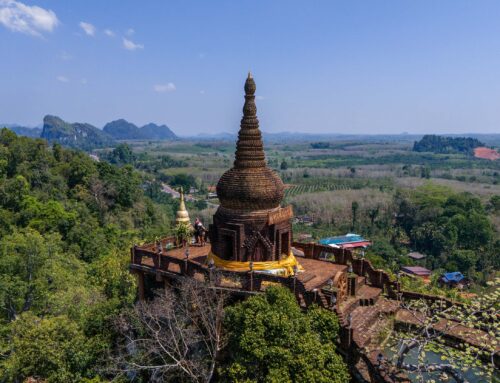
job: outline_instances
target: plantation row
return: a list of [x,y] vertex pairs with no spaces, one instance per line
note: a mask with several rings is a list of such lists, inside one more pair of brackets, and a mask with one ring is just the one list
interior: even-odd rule
[[301,194],[317,192],[325,191],[344,190],[350,190],[352,187],[346,184],[326,183],[317,183],[313,184],[308,184],[296,185],[292,187],[285,190],[285,197],[290,197],[295,196]]

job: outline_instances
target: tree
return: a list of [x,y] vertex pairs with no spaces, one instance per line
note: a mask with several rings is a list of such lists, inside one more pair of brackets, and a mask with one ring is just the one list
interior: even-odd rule
[[116,324],[123,340],[118,356],[114,361],[115,373],[121,374],[126,373],[129,377],[140,375],[150,382],[210,382],[214,373],[219,354],[226,344],[226,339],[223,332],[223,318],[226,295],[205,284],[187,278],[180,281],[177,286],[173,286],[158,294],[152,302],[140,302],[132,309],[123,313]]
[[125,143],[120,143],[122,144],[117,145],[109,155],[108,158],[111,163],[119,165],[134,164],[136,157],[129,145]]
[[284,160],[281,162],[280,169],[283,170],[287,170],[288,168],[288,162],[287,164],[286,160]]
[[452,225],[442,226],[433,222],[429,222],[417,227],[410,233],[417,250],[421,251],[427,254],[438,256],[444,251],[452,248],[457,239],[456,227]]
[[35,298],[40,298],[45,295],[41,290],[45,290],[44,285],[39,279],[43,271],[43,266],[54,252],[58,250],[57,245],[57,240],[53,238],[44,238],[37,232],[33,230],[28,230],[22,233],[18,232],[3,238],[0,243],[0,306],[7,320],[16,320],[19,314],[30,309],[32,305],[38,303]]
[[178,242],[179,243],[183,244],[183,246],[190,243],[189,241],[191,240],[194,231],[192,226],[189,223],[181,222],[175,226],[174,231],[175,236]]
[[79,327],[65,316],[59,316],[48,318],[40,318],[30,313],[25,313],[13,325],[9,337],[10,346],[12,350],[4,360],[0,361],[0,380],[14,382],[24,381],[27,377],[35,377],[49,383],[62,383],[79,381],[90,373],[94,361],[94,357],[91,345]]
[[72,157],[74,158],[69,163],[69,167],[68,187],[72,188],[79,184],[86,184],[91,176],[97,173],[95,165],[93,161],[82,153],[80,153]]
[[473,271],[477,262],[478,258],[475,252],[471,250],[454,250],[448,259],[448,263],[447,266],[450,271],[460,271],[465,274],[471,270]]
[[495,195],[490,198],[489,206],[490,205],[492,211],[496,213],[500,212],[500,195]]
[[378,217],[380,210],[380,205],[375,206],[375,207],[368,210],[368,215],[370,219],[370,224],[372,229],[376,218]]
[[431,175],[431,172],[429,167],[425,166],[423,167],[421,167],[421,178],[424,178],[429,179]]
[[357,213],[359,209],[359,204],[357,201],[353,201],[351,205],[352,215],[352,224],[351,229],[354,230],[357,222]]
[[466,249],[477,249],[485,246],[490,241],[493,236],[493,230],[487,216],[474,210],[465,215],[458,214],[451,219],[451,223],[456,227],[458,236],[457,241],[459,247]]
[[239,382],[349,382],[349,374],[340,356],[336,352],[335,344],[338,328],[337,318],[334,314],[319,308],[310,308],[306,314],[302,312],[295,299],[288,289],[281,287],[269,287],[263,295],[257,295],[226,309],[225,323],[229,332],[229,342],[227,351],[228,361],[221,371],[224,381]]
[[189,191],[191,187],[196,187],[196,181],[195,177],[189,174],[189,175],[185,173],[180,173],[175,175],[171,178],[170,183],[173,186],[178,187],[182,187],[185,191]]

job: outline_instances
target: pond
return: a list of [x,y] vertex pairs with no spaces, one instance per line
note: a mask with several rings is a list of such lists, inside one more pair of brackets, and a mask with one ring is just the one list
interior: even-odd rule
[[[466,371],[462,371],[462,373],[469,383],[500,383],[500,373],[498,369],[494,369],[484,364],[469,367]],[[435,373],[424,373],[420,378],[420,374],[414,373],[408,374],[412,382],[428,382],[433,380],[436,382],[445,382],[454,383],[455,381],[451,376],[445,381],[439,373],[433,372]],[[464,366],[459,356],[452,362],[448,360],[443,361],[444,354],[433,350],[426,350],[425,355],[425,363],[450,363],[455,364],[460,367]],[[396,333],[391,336],[384,350],[385,355],[390,359],[395,361],[395,356],[397,348],[393,346],[397,344],[398,334]],[[412,349],[405,359],[405,363],[417,363],[417,349]],[[488,374],[489,371],[491,375]]]

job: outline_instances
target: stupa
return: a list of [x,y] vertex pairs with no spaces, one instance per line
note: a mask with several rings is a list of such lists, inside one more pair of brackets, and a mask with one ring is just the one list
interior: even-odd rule
[[279,176],[267,166],[255,101],[256,84],[250,72],[244,85],[245,99],[235,155],[234,166],[223,174],[217,185],[217,195],[221,203],[213,218],[213,223],[209,227],[210,239],[212,247],[209,256],[217,267],[239,271],[258,270],[289,274],[299,266],[291,252],[292,231],[291,220],[293,216],[291,206],[281,208],[281,202],[284,196],[284,186]]
[[176,214],[176,218],[175,221],[176,225],[181,224],[185,224],[190,225],[190,219],[189,214],[186,208],[184,200],[184,194],[182,186],[180,189],[180,201],[179,208]]

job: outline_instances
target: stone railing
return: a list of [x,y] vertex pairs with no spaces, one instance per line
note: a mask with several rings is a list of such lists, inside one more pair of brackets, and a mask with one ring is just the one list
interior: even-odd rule
[[142,267],[149,268],[157,274],[162,272],[171,276],[185,276],[208,282],[216,287],[246,293],[256,293],[265,291],[267,287],[278,284],[289,288],[294,294],[299,302],[306,306],[315,303],[328,307],[328,301],[322,301],[320,296],[316,293],[307,291],[303,283],[298,279],[292,276],[286,277],[252,271],[238,272],[211,268],[206,265],[202,265],[189,258],[181,259],[171,256],[164,252],[160,254],[154,245],[147,245],[142,247],[136,246],[132,249],[131,258],[132,267]]
[[333,262],[346,265],[351,263],[353,272],[358,275],[366,277],[369,284],[373,286],[381,289],[392,298],[397,298],[398,283],[391,280],[389,275],[385,270],[376,269],[372,266],[371,262],[363,258],[359,258],[354,256],[353,252],[349,250],[333,248],[329,246],[322,245],[314,243],[307,243],[293,242],[294,247],[304,252],[304,257],[306,258],[331,260]]

